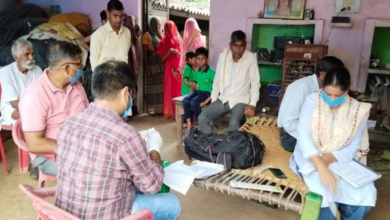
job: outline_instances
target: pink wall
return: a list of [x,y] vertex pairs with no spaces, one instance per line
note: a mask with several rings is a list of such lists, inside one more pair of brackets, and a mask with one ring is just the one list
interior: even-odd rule
[[[101,25],[99,13],[104,9],[106,9],[108,0],[60,0],[22,0],[22,2],[27,3],[33,3],[38,5],[42,7],[46,7],[52,5],[60,5],[62,13],[71,12],[79,12],[87,15],[90,19],[92,23],[93,28],[97,28]],[[124,7],[126,13],[138,17],[141,13],[142,0],[122,0]]]
[[[350,17],[353,24],[353,28],[333,28],[329,40],[329,54],[336,56],[343,60],[345,64],[350,71],[353,79],[352,85],[352,89],[356,89],[363,42],[363,34],[365,21],[367,18],[390,19],[390,15],[389,11],[390,5],[390,0],[362,0],[361,9],[360,13],[348,14],[350,13],[340,14]],[[256,17],[259,12],[264,10],[264,0],[247,0],[243,1],[231,0],[211,0],[210,33],[210,53],[211,65],[216,66],[218,55],[228,45],[231,32],[238,29],[245,31],[246,19]],[[314,8],[315,12],[315,19],[324,19],[325,23],[323,35],[323,41],[325,41],[330,31],[330,23],[331,17],[336,15],[335,8],[336,0],[306,0],[306,8]],[[365,88],[357,88],[361,90]]]

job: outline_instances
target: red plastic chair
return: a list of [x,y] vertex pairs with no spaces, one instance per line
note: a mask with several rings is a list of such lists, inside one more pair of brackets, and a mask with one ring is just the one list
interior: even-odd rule
[[[9,169],[8,164],[6,158],[5,152],[2,139],[0,134],[0,156],[1,156],[4,169],[7,175],[9,174]],[[12,130],[12,126],[6,125],[2,126],[1,127],[2,130],[7,130],[11,131]],[[1,85],[0,83],[0,100],[1,98],[2,90]]]
[[9,170],[8,163],[7,162],[5,153],[3,144],[1,134],[0,136],[0,154],[2,161],[5,172],[8,176],[9,172]]
[[17,120],[13,127],[12,132],[12,136],[15,144],[17,145],[18,149],[19,165],[19,169],[21,173],[25,173],[28,172],[29,168],[30,159],[27,146],[24,140],[24,136],[22,128],[20,119],[18,120]]
[[[22,125],[20,120],[17,120],[17,121],[14,126],[13,133],[12,132],[14,143],[18,146],[19,150],[19,164],[20,170],[22,166],[23,167],[27,166],[28,171],[29,157],[28,152],[27,155],[24,153],[29,151],[28,150],[27,145],[24,138],[24,134],[22,130]],[[39,171],[39,176],[38,185],[41,189],[45,186],[45,182],[48,181],[56,182],[57,181],[56,177],[47,175],[42,173],[43,172]]]
[[[32,201],[35,210],[41,220],[80,220],[80,219],[64,211],[44,200],[44,198],[49,197],[55,197],[56,187],[44,188],[35,188],[31,186],[23,184],[20,184],[19,187],[25,194],[29,196]],[[126,217],[125,217],[120,220],[152,220],[154,215],[148,210],[145,209]]]

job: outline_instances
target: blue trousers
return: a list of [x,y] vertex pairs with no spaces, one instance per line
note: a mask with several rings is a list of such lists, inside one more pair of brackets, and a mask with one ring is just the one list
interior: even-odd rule
[[188,96],[183,99],[184,119],[186,120],[191,118],[192,116],[192,112],[193,112],[195,116],[195,120],[198,121],[198,116],[200,115],[201,111],[200,104],[205,101],[209,96],[210,98],[211,93],[206,91],[195,91],[191,93]]
[[179,216],[181,209],[180,202],[176,196],[170,193],[146,194],[142,194],[136,193],[135,199],[132,208],[132,214],[133,214],[143,209],[147,209],[151,211],[153,215],[153,220],[175,220]]
[[[336,203],[336,206],[341,213],[341,219],[344,220],[363,220],[365,216],[370,212],[371,207],[363,206],[356,206]],[[335,218],[329,208],[321,208],[319,219],[320,220],[335,220]]]

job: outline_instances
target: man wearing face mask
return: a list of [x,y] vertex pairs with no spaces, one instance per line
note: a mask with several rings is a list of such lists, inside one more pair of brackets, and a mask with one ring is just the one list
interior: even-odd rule
[[13,44],[11,49],[15,62],[5,67],[0,69],[0,80],[2,89],[1,98],[1,107],[2,125],[12,125],[20,118],[19,105],[20,96],[27,86],[41,75],[42,75],[42,71],[40,67],[35,65],[34,57],[34,53],[32,45],[29,41],[23,40],[16,40]]
[[53,176],[57,176],[57,167],[55,163],[53,155],[57,144],[57,134],[60,127],[67,118],[72,115],[85,109],[89,103],[84,89],[79,80],[83,73],[82,68],[81,49],[77,46],[68,42],[59,41],[54,43],[49,48],[48,55],[48,62],[49,68],[45,70],[43,74],[28,86],[23,93],[20,102],[20,110],[23,130],[28,149],[30,153],[32,164],[45,174]]
[[90,48],[90,58],[92,70],[96,69],[96,66],[109,60],[117,60],[121,61],[128,62],[128,54],[130,49],[131,43],[131,35],[130,30],[122,25],[125,16],[123,4],[118,0],[110,0],[107,5],[107,18],[108,22],[93,33],[91,37]]
[[[131,91],[135,88],[135,76],[129,65],[121,61],[108,61],[96,67],[92,77],[92,92],[94,100],[87,109],[68,118],[61,127],[58,136],[57,158],[58,170],[58,180],[55,205],[67,212],[81,219],[89,220],[98,219],[120,219],[143,209],[149,209],[153,214],[153,219],[160,220],[175,220],[180,212],[180,203],[176,196],[170,193],[156,193],[160,191],[164,176],[164,171],[161,165],[160,152],[161,145],[146,144],[140,134],[128,123],[123,122],[122,118],[126,117],[132,105]],[[154,136],[148,138],[159,139],[162,144],[161,136]]]

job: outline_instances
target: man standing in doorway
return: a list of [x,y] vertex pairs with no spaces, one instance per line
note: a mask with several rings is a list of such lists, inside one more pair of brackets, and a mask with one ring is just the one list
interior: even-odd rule
[[90,49],[90,58],[92,70],[93,70],[100,64],[106,61],[111,60],[125,61],[124,62],[128,63],[128,54],[131,44],[131,37],[130,30],[122,25],[125,16],[123,4],[118,0],[110,0],[107,5],[107,18],[108,22],[93,33],[91,38]]
[[229,124],[229,131],[237,131],[240,126],[240,122],[244,115],[249,118],[254,115],[256,105],[259,99],[260,79],[260,74],[258,68],[256,55],[246,50],[246,36],[244,32],[239,30],[233,32],[231,36],[230,47],[223,52],[219,57],[211,95],[212,102],[199,116],[199,122],[200,130],[205,133],[212,133],[212,129],[213,121],[227,113],[231,113],[231,116]]

